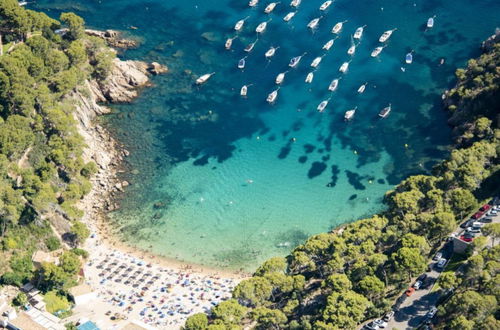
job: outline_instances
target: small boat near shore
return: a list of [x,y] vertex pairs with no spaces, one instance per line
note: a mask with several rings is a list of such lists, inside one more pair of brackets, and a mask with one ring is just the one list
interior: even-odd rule
[[216,73],[214,72],[206,74],[205,74],[196,79],[196,84],[200,85],[205,83]]
[[382,51],[386,46],[378,46],[380,47],[376,47],[371,53],[371,57],[377,57]]
[[314,73],[312,72],[311,72],[307,74],[305,81],[305,83],[312,83],[314,77]]
[[364,31],[364,28],[367,26],[365,25],[361,27],[359,27],[357,28],[353,36],[354,39],[359,39],[357,40],[361,39]]
[[380,42],[385,42],[390,38],[393,33],[393,32],[397,30],[397,28],[394,29],[386,31],[380,36],[379,41]]
[[232,45],[233,40],[237,38],[238,37],[232,37],[234,38],[229,38],[226,40],[225,47],[226,50],[230,50]]
[[238,65],[237,65],[239,69],[244,69],[246,64],[246,60],[245,62],[247,56],[245,56],[245,57],[241,59],[238,61]]
[[254,84],[250,84],[248,85],[243,85],[240,90],[240,95],[244,97],[246,97],[247,96],[248,88],[249,87],[253,85]]
[[338,36],[333,39],[331,39],[324,44],[322,48],[323,50],[327,50],[328,51],[333,46],[335,41],[338,37]]
[[258,33],[262,33],[266,30],[268,22],[269,22],[273,19],[269,19],[268,21],[260,23],[256,28],[255,31]]
[[320,20],[323,17],[318,17],[320,18],[315,18],[308,23],[307,26],[309,28],[312,30],[316,29]]
[[406,54],[405,59],[405,63],[408,64],[412,64],[413,60],[413,54],[412,56],[413,51],[412,49],[412,51]]
[[312,61],[310,66],[314,68],[315,68],[320,64],[322,60],[322,56],[318,56],[320,57],[317,57]]
[[276,101],[278,94],[278,92],[279,88],[273,91],[274,92],[269,93],[266,99],[267,102],[271,104],[272,104]]
[[434,24],[434,20],[436,16],[435,14],[432,18],[431,16],[427,21],[427,24],[426,25],[428,29],[433,28]]
[[249,6],[252,7],[254,7],[258,5],[259,1],[260,0],[250,0],[249,2]]
[[343,27],[343,24],[347,22],[347,20],[346,19],[345,21],[339,22],[334,25],[334,27],[333,27],[331,32],[334,34],[339,34],[341,31]]
[[245,48],[244,51],[247,52],[251,52],[253,49],[258,40],[258,39],[252,43],[248,44]]
[[235,24],[234,29],[236,31],[240,31],[243,27],[245,22],[249,17],[248,15],[246,18],[240,20]]
[[279,47],[271,47],[267,52],[266,50],[265,57],[269,59],[270,58],[274,56],[276,51]]
[[340,66],[339,71],[339,72],[344,73],[346,73],[349,67],[350,61],[346,62],[345,62]]
[[337,89],[339,83],[339,79],[341,78],[337,78],[333,80],[332,81],[329,86],[328,89],[328,90],[333,92],[334,91]]
[[301,3],[301,0],[292,0],[290,4],[290,6],[297,8]]
[[347,121],[351,120],[355,114],[355,113],[357,109],[357,107],[353,108],[355,109],[348,110],[345,112],[344,119]]
[[288,22],[295,16],[296,12],[289,12],[288,14],[284,16],[283,20],[286,22]]
[[273,11],[279,2],[273,2],[269,4],[268,4],[264,10],[264,13],[269,14]]
[[285,77],[285,74],[288,72],[282,72],[284,73],[279,73],[276,78],[275,81],[276,84],[279,85],[282,83]]
[[302,57],[308,53],[306,52],[302,54],[302,55],[294,57],[290,60],[289,65],[290,67],[295,68],[299,63]]
[[365,90],[368,83],[366,82],[360,86],[357,91],[360,94],[364,93]]
[[381,110],[378,115],[378,116],[382,118],[386,118],[390,113],[392,109],[390,102],[389,105]]
[[324,11],[330,7],[330,5],[334,2],[330,0],[329,0],[327,1],[326,1],[321,5],[319,9],[320,11]]
[[322,112],[323,112],[328,104],[330,99],[326,100],[323,100],[317,107],[317,111],[321,113]]
[[351,56],[353,56],[355,54],[356,50],[356,44],[352,43],[351,47],[348,49],[347,54]]

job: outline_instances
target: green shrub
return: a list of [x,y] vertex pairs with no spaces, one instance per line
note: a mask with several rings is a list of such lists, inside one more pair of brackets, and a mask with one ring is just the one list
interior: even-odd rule
[[53,235],[45,240],[45,244],[49,250],[50,251],[54,251],[60,248],[61,247],[61,243],[59,239]]

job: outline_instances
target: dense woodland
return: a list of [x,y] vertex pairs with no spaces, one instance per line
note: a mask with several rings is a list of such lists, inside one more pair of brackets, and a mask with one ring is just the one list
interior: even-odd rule
[[[239,329],[245,327],[260,329],[354,329],[365,320],[381,316],[386,313],[415,277],[426,271],[431,256],[451,232],[487,198],[498,193],[500,178],[499,164],[500,146],[500,45],[497,38],[478,59],[471,59],[466,69],[457,70],[457,86],[446,94],[445,106],[451,115],[450,123],[454,128],[456,144],[449,157],[434,168],[432,175],[413,175],[385,195],[386,211],[367,219],[359,220],[331,233],[315,235],[299,246],[286,258],[272,258],[260,266],[252,277],[241,282],[233,291],[233,298],[214,307],[209,315],[196,314],[188,319],[184,329],[193,330]],[[450,271],[443,273],[438,283],[447,300],[440,305],[435,327],[445,329],[499,329],[500,273],[500,246],[486,245],[487,237],[478,237],[473,243],[458,272]],[[493,224],[485,227],[483,233],[488,234],[492,240],[500,238],[500,227]]]
[[[90,234],[85,225],[78,220],[83,214],[75,205],[92,188],[89,178],[96,170],[95,162],[83,162],[82,151],[85,145],[83,139],[78,133],[73,113],[76,104],[65,96],[77,89],[87,79],[105,79],[111,67],[111,62],[115,54],[101,39],[86,36],[84,32],[84,20],[70,12],[62,14],[59,22],[43,14],[19,7],[17,0],[1,0],[0,6],[0,127],[0,283],[20,286],[33,279],[48,295],[58,308],[67,288],[74,284],[75,276],[80,268],[80,257],[86,253],[76,247]],[[37,270],[32,266],[31,255],[36,250],[54,251],[62,246],[67,247],[61,257],[59,266],[47,263]],[[67,223],[68,230],[63,239],[54,233],[51,222],[54,214],[63,217]],[[67,33],[56,33],[61,26],[67,28]],[[26,297],[20,296],[18,302],[22,303]]]

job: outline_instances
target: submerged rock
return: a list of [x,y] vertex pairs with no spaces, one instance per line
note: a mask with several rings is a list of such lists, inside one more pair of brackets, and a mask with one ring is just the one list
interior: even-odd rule
[[168,69],[167,67],[156,62],[153,62],[149,64],[148,69],[149,72],[154,75],[158,75],[164,73],[165,73],[169,70]]

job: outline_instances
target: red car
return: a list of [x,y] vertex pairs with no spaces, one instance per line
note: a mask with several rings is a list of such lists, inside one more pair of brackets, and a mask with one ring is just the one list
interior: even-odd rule
[[466,237],[463,235],[459,237],[461,238],[460,239],[466,242],[470,242],[474,239],[470,237]]
[[408,289],[405,293],[407,296],[411,296],[415,291],[415,288],[412,287]]
[[476,212],[471,218],[476,219],[476,220],[480,218],[484,215],[484,212],[482,211],[478,211],[480,212]]
[[486,204],[482,206],[479,210],[483,212],[487,211],[492,207],[488,204]]

